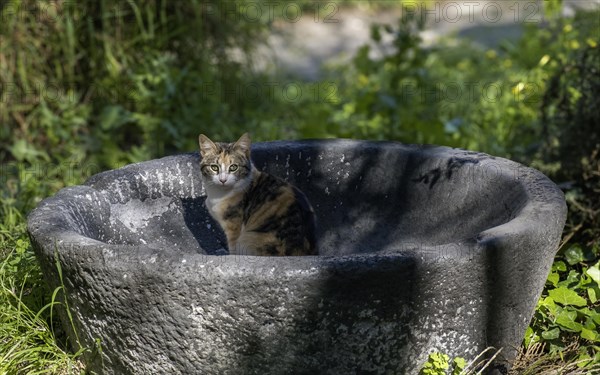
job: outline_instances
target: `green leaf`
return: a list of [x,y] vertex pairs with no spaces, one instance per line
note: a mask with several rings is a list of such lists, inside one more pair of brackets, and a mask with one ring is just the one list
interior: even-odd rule
[[586,272],[587,275],[591,277],[594,281],[600,285],[600,261],[593,266],[589,268]]
[[587,301],[576,293],[576,292],[565,287],[561,285],[561,287],[553,289],[548,292],[550,297],[556,302],[563,305],[583,306],[587,306]]
[[453,359],[453,368],[452,375],[458,375],[462,374],[462,373],[465,368],[467,364],[465,359],[461,357],[457,357]]
[[550,353],[556,354],[557,352],[560,356],[565,347],[565,344],[559,341],[552,341],[551,343],[550,341],[549,349]]
[[590,355],[588,353],[584,352],[582,353],[581,353],[577,359],[577,367],[582,368],[586,367],[591,361],[592,359]]
[[128,123],[132,121],[132,117],[130,113],[122,107],[117,105],[110,105],[104,107],[100,115],[98,120],[100,127],[103,131],[109,131],[117,129]]
[[542,337],[546,340],[551,340],[556,339],[559,337],[560,333],[560,329],[558,328],[554,328],[554,329],[542,332]]
[[371,39],[376,42],[380,42],[381,40],[381,38],[380,25],[374,24],[372,25],[371,26]]
[[[538,304],[538,311],[541,307],[545,307],[550,314],[554,316],[556,316],[558,312],[557,309],[558,306],[555,303],[555,302],[552,297],[546,297],[542,299],[541,299]],[[542,311],[539,312],[543,313]]]
[[584,326],[585,329],[596,331],[596,325],[593,320],[592,317],[588,316],[586,319]]
[[597,302],[598,299],[597,296],[595,288],[587,288],[587,292],[588,296],[589,299],[592,304]]
[[430,354],[427,362],[425,363],[420,372],[421,375],[441,375],[445,374],[445,370],[447,370],[449,366],[448,360],[449,360],[448,355],[441,353],[435,352]]
[[50,157],[48,155],[44,150],[39,150],[35,145],[28,143],[25,139],[20,139],[15,142],[9,149],[13,156],[17,161],[27,161],[31,163],[34,163],[40,160],[50,161]]
[[567,270],[567,268],[564,262],[562,261],[556,261],[552,266],[552,271],[558,271],[563,272]]
[[590,284],[596,284],[592,278],[587,275],[587,270],[589,270],[585,267],[583,267],[582,270],[581,280],[580,281],[579,286],[587,288],[587,285]]
[[552,272],[548,277],[548,282],[550,282],[553,286],[557,287],[556,286],[560,278],[559,274],[555,272]]
[[571,288],[575,288],[580,286],[582,279],[580,273],[575,270],[571,269],[573,270],[570,270],[568,275],[566,279],[557,283],[557,286],[563,286]]
[[569,247],[565,252],[565,257],[567,261],[570,265],[573,265],[582,262],[584,259],[584,254],[582,249],[579,244],[574,244]]
[[524,340],[525,347],[528,348],[530,345],[534,343],[539,342],[539,337],[530,326],[528,326],[525,333]]
[[591,317],[594,312],[590,309],[587,307],[583,307],[578,309],[577,310],[577,311],[580,316],[583,315],[588,316],[586,317]]
[[582,338],[593,342],[596,341],[600,341],[599,338],[599,336],[595,331],[585,328],[582,327],[580,335]]
[[567,330],[573,332],[580,332],[583,328],[581,324],[574,321],[577,317],[577,312],[573,311],[563,310],[556,319],[556,323]]
[[544,12],[546,16],[547,17],[551,17],[556,15],[560,13],[560,11],[562,8],[562,0],[546,0],[543,2],[544,6]]

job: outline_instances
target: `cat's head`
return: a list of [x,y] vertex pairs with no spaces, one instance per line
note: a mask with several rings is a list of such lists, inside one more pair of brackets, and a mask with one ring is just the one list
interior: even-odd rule
[[247,184],[251,176],[252,166],[250,156],[250,151],[251,141],[249,136],[246,132],[234,143],[229,143],[213,142],[209,138],[202,134],[199,137],[199,142],[201,159],[200,166],[204,183],[224,188],[233,188]]

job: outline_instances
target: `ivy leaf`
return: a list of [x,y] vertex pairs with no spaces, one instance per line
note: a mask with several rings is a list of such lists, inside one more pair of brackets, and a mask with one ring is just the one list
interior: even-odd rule
[[593,266],[589,268],[586,272],[587,275],[591,277],[594,281],[600,285],[600,261]]
[[596,331],[596,325],[591,317],[588,316],[586,319],[584,326],[583,324],[584,328],[585,328],[589,330]]
[[563,305],[586,306],[587,304],[586,300],[580,296],[574,291],[567,288],[563,286],[553,289],[548,292],[550,297],[556,302]]
[[584,261],[584,254],[582,249],[578,244],[574,244],[569,247],[565,252],[565,257],[567,261],[570,265],[573,265],[581,262]]
[[570,270],[568,275],[566,279],[557,283],[557,286],[563,286],[573,288],[579,287],[581,284],[582,280],[581,276],[578,271],[571,269],[573,270]]
[[453,359],[454,367],[452,373],[452,375],[458,375],[462,374],[467,364],[466,360],[461,357],[457,357]]
[[560,278],[559,274],[555,272],[552,272],[548,277],[548,282],[549,282],[554,286],[556,287],[558,282]]
[[592,304],[597,302],[598,298],[597,297],[596,290],[593,288],[587,288],[587,292],[588,296],[589,299]]
[[591,317],[594,312],[590,309],[586,307],[581,308],[577,309],[577,311],[579,314],[580,315],[584,315],[588,317]]
[[554,329],[542,332],[542,337],[546,340],[551,340],[556,339],[559,337],[560,333],[560,329],[558,328],[554,328]]
[[528,326],[525,333],[524,342],[526,348],[527,348],[532,344],[538,342],[539,342],[539,337],[530,326]]
[[600,341],[597,333],[592,330],[586,328],[582,328],[581,331],[580,336],[584,339],[591,341]]
[[445,370],[447,370],[449,366],[448,360],[449,360],[448,355],[441,353],[435,352],[430,354],[429,355],[428,360],[423,366],[420,372],[421,375],[430,375],[445,374]]
[[591,362],[592,358],[591,356],[584,351],[579,356],[576,361],[578,369],[579,368],[583,368],[585,367]]
[[564,262],[562,261],[556,261],[552,266],[552,271],[558,271],[563,272],[567,270],[567,268]]
[[557,306],[554,301],[552,297],[545,297],[538,302],[538,309],[539,311],[541,307],[545,307],[550,314],[554,316],[556,316],[559,311],[557,311]]
[[563,310],[558,316],[556,320],[557,324],[569,331],[576,332],[580,332],[583,328],[580,323],[574,322],[577,316],[577,312],[573,311]]

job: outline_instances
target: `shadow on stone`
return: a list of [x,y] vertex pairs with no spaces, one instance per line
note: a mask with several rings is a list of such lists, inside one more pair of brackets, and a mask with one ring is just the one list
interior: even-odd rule
[[197,198],[181,198],[183,218],[185,225],[193,235],[198,244],[198,246],[202,253],[210,255],[224,255],[219,251],[227,249],[227,242],[224,233],[219,227],[218,223],[208,214],[204,205],[205,197]]

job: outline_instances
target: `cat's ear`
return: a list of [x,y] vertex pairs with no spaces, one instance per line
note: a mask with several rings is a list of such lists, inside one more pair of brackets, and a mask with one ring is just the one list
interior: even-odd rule
[[213,153],[217,152],[218,149],[214,142],[211,141],[208,137],[203,134],[199,134],[199,144],[200,152],[203,156],[208,153]]
[[237,148],[244,152],[249,158],[250,154],[251,140],[248,134],[249,133],[244,133],[238,140],[234,145],[234,148]]

